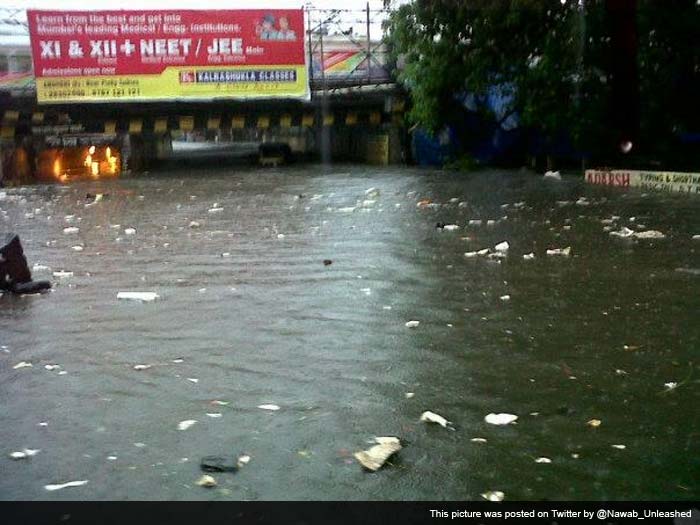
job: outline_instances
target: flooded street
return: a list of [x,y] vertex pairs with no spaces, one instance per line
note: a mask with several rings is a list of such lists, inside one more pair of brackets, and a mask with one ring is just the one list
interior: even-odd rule
[[[700,500],[700,372],[696,358],[700,345],[700,239],[699,198],[586,186],[580,175],[552,183],[530,173],[488,171],[466,174],[403,168],[298,166],[271,170],[238,167],[165,169],[137,178],[11,189],[0,203],[2,230],[19,233],[35,279],[52,279],[55,290],[42,296],[0,296],[1,499],[218,500],[312,499],[316,500],[479,499],[487,491],[503,491],[507,500]],[[365,473],[352,456],[376,436],[400,436],[406,446],[378,473]],[[196,485],[203,455],[251,456],[237,473],[214,474],[219,486],[209,490]],[[116,300],[119,291],[155,291],[160,299],[146,303]],[[609,231],[660,231],[667,237],[652,240],[613,237]],[[418,421],[428,409],[454,422],[454,431]],[[510,247],[503,258],[464,255],[504,242]],[[497,426],[484,422],[487,413],[517,414],[516,424]],[[88,479],[85,485],[47,492],[45,485]],[[41,450],[29,459],[11,460],[8,454],[28,448]],[[546,249],[570,247],[570,256],[547,256]],[[105,193],[105,199],[87,207],[86,193]],[[436,228],[436,223],[457,224],[458,230]],[[179,422],[197,421],[182,431]]]

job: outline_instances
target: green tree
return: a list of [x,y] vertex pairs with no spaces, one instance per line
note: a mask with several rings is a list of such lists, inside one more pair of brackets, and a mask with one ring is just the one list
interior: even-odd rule
[[466,92],[484,96],[490,86],[498,85],[512,94],[511,111],[517,111],[524,126],[536,128],[552,139],[567,132],[579,146],[591,148],[596,142],[590,138],[604,132],[601,122],[608,85],[608,79],[601,65],[610,43],[599,20],[603,15],[602,1],[589,0],[585,3],[574,0],[534,0],[454,1],[415,0],[393,11],[388,24],[389,43],[402,67],[399,76],[410,92],[413,107],[408,116],[414,123],[433,131],[450,119],[455,94]]

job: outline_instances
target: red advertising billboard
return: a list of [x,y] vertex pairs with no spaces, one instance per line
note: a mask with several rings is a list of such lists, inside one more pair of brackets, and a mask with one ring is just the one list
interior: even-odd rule
[[59,11],[27,10],[39,103],[60,103],[82,101],[122,101],[231,98],[309,98],[309,86],[304,47],[304,10],[257,10]]

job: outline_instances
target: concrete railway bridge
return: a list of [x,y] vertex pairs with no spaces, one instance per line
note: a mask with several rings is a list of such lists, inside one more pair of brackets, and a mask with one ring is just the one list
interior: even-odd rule
[[[21,12],[0,11],[0,146],[4,182],[56,178],[63,180],[86,174],[96,176],[116,174],[124,170],[141,171],[160,161],[171,158],[194,158],[200,156],[250,156],[265,164],[283,162],[293,157],[386,164],[401,162],[405,156],[405,131],[403,127],[404,94],[392,79],[392,67],[381,39],[374,39],[387,12],[370,8],[363,11],[308,9],[306,42],[311,94],[310,101],[287,99],[262,99],[250,100],[214,99],[203,101],[82,103],[78,104],[37,104],[26,24]],[[337,67],[338,55],[349,60],[346,69]],[[365,32],[359,34],[350,25],[359,21]]]

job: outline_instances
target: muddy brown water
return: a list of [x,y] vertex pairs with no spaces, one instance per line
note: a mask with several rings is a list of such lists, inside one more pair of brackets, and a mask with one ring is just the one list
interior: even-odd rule
[[[501,171],[460,174],[405,168],[299,166],[272,170],[223,166],[160,171],[138,178],[9,189],[0,204],[2,230],[20,233],[30,265],[44,265],[33,276],[54,281],[54,291],[40,296],[0,297],[0,469],[0,499],[260,499],[480,499],[483,492],[499,489],[509,500],[700,499],[700,371],[697,366],[700,337],[700,276],[700,244],[700,198],[691,196],[656,194],[584,186],[577,175],[551,184],[533,174]],[[364,473],[351,454],[368,447],[372,436],[399,436],[407,443],[390,464],[375,474]],[[218,474],[215,489],[196,487],[201,456],[250,455],[251,459],[239,472]],[[611,227],[660,230],[666,239],[634,241],[612,238],[601,221],[619,215]],[[463,255],[505,241],[511,246],[502,262]],[[118,291],[154,291],[161,297],[150,304],[116,300]],[[455,432],[417,421],[426,409],[453,421]],[[518,414],[517,424],[502,427],[486,424],[483,417],[492,412]],[[86,485],[48,492],[44,485],[89,479]],[[30,459],[14,461],[7,455],[25,448],[41,450]],[[548,257],[544,250],[569,246],[571,257]],[[109,194],[94,206],[85,207],[87,192]],[[459,231],[436,230],[437,222],[458,224]],[[197,420],[188,430],[177,430],[183,420]],[[261,404],[278,404],[278,412],[258,409]],[[60,270],[74,272],[72,277],[53,277]],[[69,225],[80,228],[77,234],[62,233]],[[424,198],[440,206],[417,207]],[[408,320],[420,320],[418,328],[404,327]],[[14,369],[22,360],[34,366]],[[588,205],[573,204],[583,195]]]

